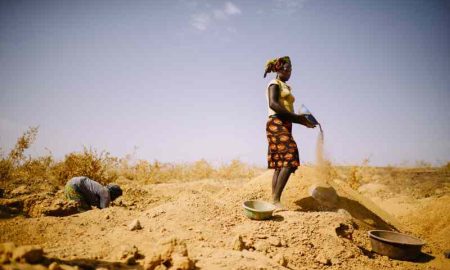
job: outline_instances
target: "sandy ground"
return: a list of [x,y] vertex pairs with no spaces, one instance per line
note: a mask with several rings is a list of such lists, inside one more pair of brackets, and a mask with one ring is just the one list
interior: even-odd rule
[[[61,265],[77,266],[83,269],[308,269],[450,269],[450,259],[445,259],[442,252],[450,248],[450,177],[448,172],[441,172],[436,169],[406,170],[395,168],[370,168],[359,171],[360,181],[357,194],[362,194],[368,201],[363,203],[346,187],[337,187],[340,202],[332,209],[317,204],[307,193],[315,174],[312,168],[302,167],[290,180],[281,200],[287,210],[276,212],[273,219],[265,221],[250,220],[243,215],[242,206],[243,201],[253,199],[270,200],[271,170],[251,180],[218,181],[213,179],[181,183],[172,183],[145,185],[126,180],[118,181],[124,187],[125,195],[116,201],[112,207],[101,210],[97,209],[83,213],[65,216],[70,212],[70,206],[62,202],[62,192],[46,192],[38,194],[29,194],[27,187],[20,187],[13,191],[6,191],[6,198],[0,199],[0,242],[13,242],[17,245],[38,245],[44,249],[46,261],[40,263],[40,269],[46,269],[53,260]],[[394,229],[379,216],[391,216],[398,230],[412,234],[426,241],[422,255],[414,262],[394,260],[372,253],[367,231],[373,229]],[[334,173],[336,183],[348,182],[350,173],[348,168],[338,168]],[[130,225],[137,219],[142,229],[131,230]],[[0,269],[14,269],[11,263],[5,263]],[[382,213],[367,206],[371,200]],[[29,266],[17,265],[15,269],[24,269]]]

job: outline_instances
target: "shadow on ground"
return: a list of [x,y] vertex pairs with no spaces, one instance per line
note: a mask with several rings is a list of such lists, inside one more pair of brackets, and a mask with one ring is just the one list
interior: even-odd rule
[[284,217],[283,216],[274,214],[271,219],[273,221],[280,222],[284,220]]
[[421,252],[417,258],[413,260],[411,260],[412,262],[419,263],[425,263],[429,262],[434,259],[435,259],[435,257],[431,255]]
[[[435,257],[431,255],[421,252],[417,257],[417,258],[410,260],[400,260],[403,261],[408,261],[416,263],[427,263],[434,259],[435,259]],[[376,253],[363,247],[359,246],[358,247],[362,252],[365,256],[371,259],[375,258],[377,256],[381,256]]]
[[311,211],[317,212],[318,211],[335,211],[338,209],[344,209],[350,213],[352,217],[367,225],[372,228],[386,230],[393,230],[398,231],[395,227],[385,222],[384,220],[374,213],[358,202],[354,200],[349,199],[345,197],[339,197],[337,202],[334,207],[327,207],[320,204],[312,197],[307,197],[294,202],[299,207],[298,211],[310,212]]
[[68,260],[56,259],[50,258],[46,264],[51,264],[49,263],[55,262],[61,265],[68,265],[73,267],[77,266],[79,269],[88,270],[94,270],[100,268],[104,268],[110,270],[121,270],[134,269],[139,270],[143,269],[142,265],[138,264],[132,265],[128,265],[122,262],[113,262],[91,259],[80,259]]

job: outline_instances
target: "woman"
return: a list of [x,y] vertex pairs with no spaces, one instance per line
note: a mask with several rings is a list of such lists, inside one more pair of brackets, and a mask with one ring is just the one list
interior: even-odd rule
[[282,207],[280,201],[281,194],[290,176],[297,168],[300,165],[297,145],[292,136],[292,123],[296,123],[301,124],[309,128],[313,128],[316,126],[311,123],[302,115],[295,114],[293,105],[295,100],[290,87],[285,83],[290,79],[292,68],[290,58],[285,56],[267,62],[264,77],[266,77],[267,73],[273,72],[277,73],[276,79],[270,81],[266,95],[267,95],[269,116],[266,127],[266,132],[269,145],[267,158],[269,169],[275,169],[272,181],[272,196],[274,204],[280,208]]
[[108,184],[106,187],[97,182],[85,176],[80,177],[74,177],[70,179],[67,183],[65,187],[65,194],[67,199],[75,201],[77,204],[79,212],[83,212],[92,209],[92,206],[102,209],[108,207],[110,203],[122,195],[122,190],[119,185],[113,184]]

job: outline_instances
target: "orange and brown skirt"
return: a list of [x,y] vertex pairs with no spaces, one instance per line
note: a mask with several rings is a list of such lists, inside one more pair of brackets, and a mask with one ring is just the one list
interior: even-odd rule
[[292,133],[292,122],[285,120],[283,120],[278,117],[270,117],[266,125],[266,133],[269,146],[267,158],[268,162],[268,169],[280,169],[284,167],[290,167],[296,169],[300,164],[299,159],[299,155],[297,145],[293,138]]

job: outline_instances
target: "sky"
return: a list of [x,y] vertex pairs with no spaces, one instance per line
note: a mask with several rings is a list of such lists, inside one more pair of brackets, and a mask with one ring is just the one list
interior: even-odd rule
[[[325,135],[325,149],[330,160],[337,164],[361,164],[366,158],[375,166],[411,164],[423,161],[438,165],[450,161],[450,1],[388,0],[288,0],[206,1],[195,0],[137,1],[0,1],[0,146],[4,154],[11,149],[20,135],[31,126],[40,126],[37,140],[27,153],[36,157],[51,152],[58,159],[73,151],[81,151],[84,146],[107,151],[119,158],[132,153],[136,159],[180,163],[204,159],[215,164],[227,163],[234,159],[258,166],[266,166],[267,141],[265,131],[267,116],[266,86],[275,75],[263,76],[266,61],[276,57],[291,56],[293,70],[289,83],[296,98],[295,108],[305,104],[322,125]],[[293,135],[299,147],[301,163],[310,163],[315,161],[315,147],[318,130],[294,124]]]

